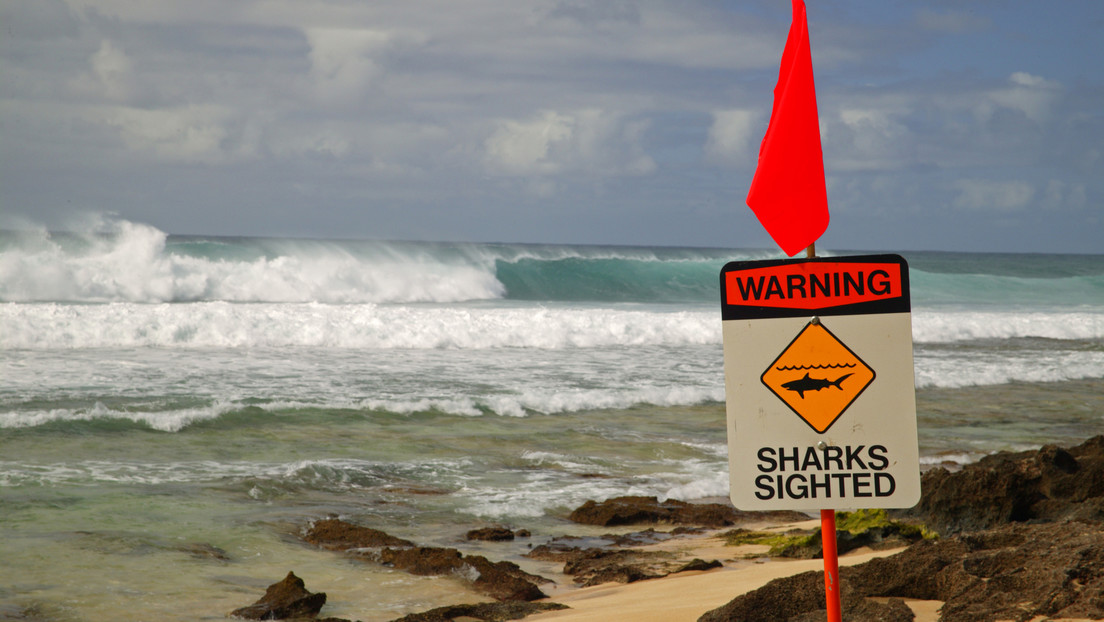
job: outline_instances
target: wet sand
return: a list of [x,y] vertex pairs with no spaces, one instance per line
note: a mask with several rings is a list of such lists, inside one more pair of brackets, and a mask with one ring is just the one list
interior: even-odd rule
[[[641,548],[655,550],[675,550],[680,557],[722,561],[725,567],[712,570],[683,572],[662,578],[625,584],[613,583],[582,588],[553,591],[549,600],[566,605],[571,609],[535,614],[525,619],[534,622],[603,622],[622,619],[640,622],[693,622],[706,612],[721,606],[738,596],[761,587],[773,579],[789,576],[812,570],[823,571],[823,560],[778,560],[765,558],[745,559],[748,555],[764,554],[768,547],[755,545],[727,546],[718,534],[674,539]],[[859,549],[840,557],[840,566],[859,564],[874,558],[892,555],[903,549],[879,550]],[[916,622],[933,622],[938,620],[939,601],[905,601],[917,615]],[[766,529],[782,531],[794,528],[813,528],[820,525],[818,519],[804,523],[776,525]]]

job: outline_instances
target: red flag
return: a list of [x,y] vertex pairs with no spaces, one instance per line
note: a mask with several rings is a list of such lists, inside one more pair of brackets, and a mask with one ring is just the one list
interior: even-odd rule
[[779,79],[774,91],[774,101],[769,125],[761,145],[758,164],[747,198],[747,203],[770,235],[789,257],[816,241],[827,228],[829,217],[806,13],[803,0],[792,0],[793,18],[781,61]]

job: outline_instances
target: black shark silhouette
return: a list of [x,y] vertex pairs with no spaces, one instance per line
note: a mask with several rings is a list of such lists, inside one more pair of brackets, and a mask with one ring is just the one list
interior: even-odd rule
[[797,392],[803,400],[805,391],[818,391],[833,386],[842,390],[841,382],[852,375],[852,373],[845,374],[834,381],[826,379],[811,378],[807,371],[803,378],[782,384],[782,387],[788,390]]

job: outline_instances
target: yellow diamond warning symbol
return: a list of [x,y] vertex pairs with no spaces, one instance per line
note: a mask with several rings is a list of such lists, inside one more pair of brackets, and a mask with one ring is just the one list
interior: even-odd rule
[[760,377],[763,384],[818,433],[824,433],[875,379],[875,372],[821,323],[814,321],[807,325]]

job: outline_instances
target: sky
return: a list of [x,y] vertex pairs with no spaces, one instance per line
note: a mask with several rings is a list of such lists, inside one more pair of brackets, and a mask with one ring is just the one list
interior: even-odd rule
[[[790,0],[186,0],[0,0],[0,228],[70,228],[88,214],[106,214],[181,234],[420,240],[777,248],[745,203],[770,111],[791,13]],[[1100,0],[808,0],[808,17],[831,221],[817,248],[845,250],[927,250],[1104,253],[1104,3]]]

